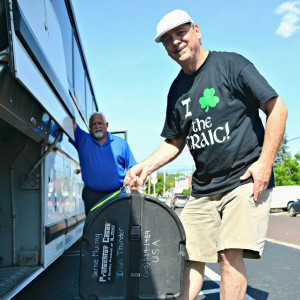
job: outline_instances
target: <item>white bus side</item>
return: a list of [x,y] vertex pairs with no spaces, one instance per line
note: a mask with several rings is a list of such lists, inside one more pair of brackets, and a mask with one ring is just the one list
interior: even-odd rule
[[81,128],[87,130],[88,117],[98,109],[81,41],[79,36],[71,0],[0,0],[0,185],[0,299],[10,299],[35,278],[81,237],[85,219],[84,207],[81,195],[83,184],[81,177],[78,155],[74,147],[69,143],[69,139],[74,139],[72,121],[74,117]]

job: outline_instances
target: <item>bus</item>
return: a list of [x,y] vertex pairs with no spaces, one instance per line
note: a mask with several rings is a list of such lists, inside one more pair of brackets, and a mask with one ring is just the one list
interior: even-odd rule
[[81,237],[85,219],[84,206],[81,196],[83,185],[81,177],[78,155],[74,147],[69,143],[69,139],[74,139],[72,121],[73,117],[82,129],[88,130],[88,118],[94,112],[98,111],[98,107],[73,8],[71,0],[0,0],[0,184],[0,299],[10,299],[35,278]]

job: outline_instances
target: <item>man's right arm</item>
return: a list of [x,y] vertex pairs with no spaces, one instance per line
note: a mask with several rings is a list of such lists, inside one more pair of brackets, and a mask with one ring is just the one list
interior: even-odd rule
[[156,150],[153,154],[140,163],[132,167],[127,173],[125,179],[125,184],[128,185],[133,186],[137,185],[142,186],[148,175],[152,174],[156,170],[175,159],[182,151],[185,145],[186,138],[183,134],[183,136],[177,139],[166,139]]
[[[69,141],[76,149],[78,151],[78,132],[79,134],[78,130],[76,134],[75,132],[76,128],[77,128],[77,124],[75,118],[72,118],[73,127],[74,137],[75,139],[76,140],[71,140],[73,139],[69,138]],[[75,135],[77,135],[77,137],[75,137]]]

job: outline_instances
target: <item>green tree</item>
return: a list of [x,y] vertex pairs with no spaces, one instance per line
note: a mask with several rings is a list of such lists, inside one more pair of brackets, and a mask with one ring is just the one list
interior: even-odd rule
[[[175,185],[175,177],[178,177],[184,174],[179,173],[175,174],[170,174],[166,173],[166,185],[165,189],[166,191],[169,189],[174,187]],[[156,193],[159,195],[162,195],[163,193],[163,173],[157,173],[157,179],[158,181],[156,185],[155,186]],[[147,194],[148,192],[148,179],[145,183],[145,190]],[[150,195],[153,195],[153,184],[151,184]]]
[[[155,184],[155,188],[156,194],[161,195],[163,194],[163,175],[164,177],[163,173],[157,173],[157,183]],[[151,182],[150,195],[153,195],[154,191],[154,186]],[[146,192],[148,192],[148,179],[146,182]],[[170,189],[170,184],[166,183],[166,191],[169,187]]]
[[275,159],[274,164],[273,163],[274,168],[276,168],[283,162],[286,157],[290,156],[290,153],[288,152],[287,139],[287,135],[285,134],[281,145],[279,149],[278,153]]
[[[163,177],[163,173],[157,173],[157,179],[158,181],[156,185],[156,192],[158,195],[162,195],[163,193],[163,182],[164,178]],[[152,188],[153,190],[153,186],[152,184]]]
[[184,194],[182,195],[185,195],[190,196],[191,192],[191,188],[189,187],[188,189],[184,189],[182,193]]
[[290,156],[286,156],[280,165],[278,165],[275,169],[274,167],[275,181],[276,186],[295,185],[300,185],[300,152],[298,152],[293,158]]

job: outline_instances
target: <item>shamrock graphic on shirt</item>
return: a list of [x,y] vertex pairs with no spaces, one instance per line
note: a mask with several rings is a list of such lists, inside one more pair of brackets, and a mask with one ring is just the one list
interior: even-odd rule
[[216,96],[214,96],[215,92],[215,89],[213,88],[206,88],[203,93],[203,97],[200,98],[199,101],[200,104],[202,109],[205,109],[205,112],[209,112],[208,111],[210,107],[215,107],[219,102],[219,98]]

